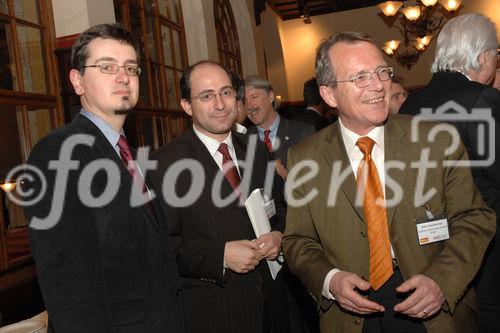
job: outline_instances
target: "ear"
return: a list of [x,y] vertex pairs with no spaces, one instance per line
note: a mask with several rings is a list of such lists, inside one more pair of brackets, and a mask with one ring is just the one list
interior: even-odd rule
[[336,107],[339,105],[338,104],[335,97],[334,89],[331,88],[327,86],[319,86],[320,94],[322,97],[325,103],[329,105],[331,107]]
[[70,82],[71,82],[76,94],[80,96],[84,94],[84,90],[81,73],[77,70],[75,69],[71,69],[69,76]]
[[488,70],[488,62],[489,50],[485,51],[484,51],[478,55],[478,61],[480,65],[480,69],[483,71]]
[[268,94],[270,104],[271,103],[275,100],[275,96],[273,91],[270,91]]
[[181,105],[183,109],[188,115],[192,117],[192,110],[191,103],[186,99],[182,99],[181,101]]

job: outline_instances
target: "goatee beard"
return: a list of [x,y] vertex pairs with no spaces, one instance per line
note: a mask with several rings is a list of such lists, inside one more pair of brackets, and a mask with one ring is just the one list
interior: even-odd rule
[[116,109],[118,110],[114,110],[114,114],[117,115],[127,115],[129,113],[130,109]]

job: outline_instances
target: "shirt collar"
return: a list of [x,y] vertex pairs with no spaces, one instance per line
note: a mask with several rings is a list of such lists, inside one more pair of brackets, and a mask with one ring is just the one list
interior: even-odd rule
[[[347,153],[350,154],[355,150],[357,141],[361,136],[345,127],[342,122],[340,118],[338,120],[339,122],[341,133]],[[374,140],[378,148],[382,151],[384,150],[384,126],[377,126],[369,132],[362,136],[367,136]]]
[[82,108],[80,114],[88,119],[98,127],[103,134],[113,147],[117,147],[116,146],[121,135],[123,135],[123,129],[119,132],[115,131],[107,122],[100,117]]
[[[280,118],[279,114],[276,114],[276,118],[268,129],[269,131],[270,129],[270,134],[271,136],[275,136],[280,123]],[[264,135],[264,131],[265,129],[259,126],[257,126],[258,131],[261,136],[263,136]]]
[[234,147],[232,139],[232,134],[230,131],[229,133],[225,139],[221,142],[206,135],[202,133],[197,129],[195,125],[193,125],[193,129],[195,133],[202,142],[207,148],[211,156],[214,157],[218,151],[218,149],[221,143],[225,143],[228,145],[229,151],[234,152]]

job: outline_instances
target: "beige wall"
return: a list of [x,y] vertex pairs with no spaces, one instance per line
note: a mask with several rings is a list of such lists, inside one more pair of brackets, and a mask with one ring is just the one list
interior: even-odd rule
[[[277,18],[275,25],[279,27],[281,43],[265,43],[266,55],[283,53],[285,68],[279,71],[281,75],[286,75],[286,93],[282,93],[285,100],[293,101],[302,100],[303,83],[314,75],[314,61],[316,48],[321,40],[331,35],[334,31],[349,30],[356,30],[368,32],[380,46],[388,39],[401,39],[401,35],[398,30],[394,28],[390,29],[379,16],[379,11],[377,7],[372,7],[312,17],[312,24],[304,24],[301,19],[282,21]],[[430,65],[434,56],[435,40],[433,40],[429,48],[423,55],[415,66],[409,71],[398,65],[393,59],[386,57],[388,63],[394,66],[397,74],[404,78],[404,86],[416,86],[426,84],[430,78]],[[463,5],[460,13],[477,12],[487,15],[496,22],[498,28],[500,28],[500,0],[463,0]],[[269,75],[270,84],[277,85],[282,89],[284,85],[281,77]],[[269,13],[263,14],[262,18],[269,19]],[[280,62],[275,59],[272,66]],[[274,34],[274,31],[268,32],[264,34]],[[266,12],[271,11],[267,7]]]
[[113,0],[52,0],[56,37],[61,37],[80,33],[93,25],[104,23],[115,23]]

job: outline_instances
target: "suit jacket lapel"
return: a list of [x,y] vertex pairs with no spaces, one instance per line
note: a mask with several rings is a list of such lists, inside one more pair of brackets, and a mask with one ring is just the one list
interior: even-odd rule
[[[95,137],[95,141],[93,146],[93,150],[100,155],[100,158],[113,160],[117,164],[120,171],[120,183],[123,187],[124,192],[131,194],[132,183],[132,179],[122,160],[105,136],[88,118],[78,114],[74,121],[88,133]],[[158,228],[158,221],[151,214],[145,204],[140,207],[147,219],[149,219]],[[159,208],[155,207],[156,211],[157,212]],[[135,149],[134,154],[135,156]]]
[[357,185],[343,141],[338,122],[330,127],[330,134],[327,138],[327,145],[322,153],[331,171],[334,163],[341,163],[340,173],[342,173],[347,167],[350,171],[346,179],[342,183],[340,188],[350,203],[353,209],[362,220],[364,220],[364,215],[362,205],[356,205]]
[[[385,157],[385,166],[386,170],[385,183],[386,183],[385,188],[386,198],[393,199],[394,193],[387,185],[389,175],[393,182],[400,185],[404,184],[408,170],[410,167],[410,153],[408,148],[410,145],[406,131],[401,126],[395,117],[390,116],[385,126],[384,135]],[[389,226],[390,226],[393,220],[398,204],[394,205],[387,206],[387,211]],[[400,170],[390,166],[390,164],[395,162],[404,162],[404,169]],[[389,171],[394,170],[391,172],[387,172],[389,166]]]

